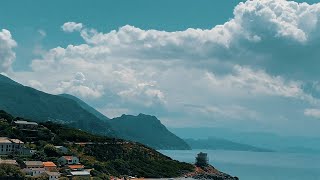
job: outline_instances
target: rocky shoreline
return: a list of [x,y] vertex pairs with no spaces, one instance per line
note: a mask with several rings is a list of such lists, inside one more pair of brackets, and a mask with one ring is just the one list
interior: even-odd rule
[[199,167],[195,166],[195,171],[186,175],[185,177],[194,178],[192,179],[208,180],[206,179],[213,180],[239,180],[239,178],[238,177],[234,177],[225,173],[219,171],[212,166],[210,165],[203,167]]

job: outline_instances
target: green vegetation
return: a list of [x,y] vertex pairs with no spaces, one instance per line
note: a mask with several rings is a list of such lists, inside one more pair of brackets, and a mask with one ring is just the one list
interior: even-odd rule
[[[95,170],[91,172],[92,176],[102,179],[107,179],[104,177],[126,175],[142,177],[151,177],[155,178],[166,177],[177,177],[194,170],[194,166],[190,164],[175,161],[168,157],[163,155],[155,150],[143,145],[139,143],[128,142],[128,141],[96,135],[77,129],[71,128],[64,125],[48,122],[40,123],[38,131],[34,132],[30,135],[30,132],[17,129],[10,124],[10,120],[0,122],[0,136],[6,136],[12,138],[17,138],[23,140],[27,146],[35,148],[38,152],[31,157],[21,157],[13,155],[14,158],[21,162],[23,160],[30,160],[51,161],[56,162],[57,160],[62,154],[54,148],[54,145],[62,145],[68,148],[71,154],[79,157],[82,164],[87,168],[94,168]],[[3,112],[0,113],[0,117],[10,117],[10,115]],[[30,136],[32,136],[32,143],[28,143],[31,141]]]
[[20,170],[20,168],[13,165],[0,164],[0,178],[11,177],[15,178],[16,179],[23,179],[24,175]]

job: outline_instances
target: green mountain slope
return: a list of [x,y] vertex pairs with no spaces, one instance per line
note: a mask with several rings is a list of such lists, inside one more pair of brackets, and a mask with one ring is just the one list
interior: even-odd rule
[[111,119],[110,123],[112,127],[118,134],[121,138],[130,140],[140,142],[151,147],[158,149],[190,149],[190,147],[181,139],[172,133],[154,116],[139,114],[138,116],[126,115],[112,119]]
[[74,96],[67,94],[61,94],[58,96],[60,96],[71,99],[77,102],[81,107],[97,117],[102,120],[105,120],[106,121],[110,119],[92,107],[90,106],[80,99]]
[[108,123],[98,118],[97,117],[81,107],[78,103],[68,98],[62,96],[58,96],[45,93],[32,88],[21,85],[4,76],[0,75],[0,109],[4,110],[13,115],[21,117],[38,121],[43,121],[52,120],[68,124],[73,127],[85,130],[89,132],[106,135],[114,135],[114,132],[111,127]]

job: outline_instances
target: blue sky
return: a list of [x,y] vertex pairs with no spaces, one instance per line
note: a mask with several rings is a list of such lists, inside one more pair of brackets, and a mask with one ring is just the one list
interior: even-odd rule
[[114,117],[123,114],[137,114],[141,112],[156,115],[166,125],[172,127],[218,127],[249,131],[265,131],[286,135],[319,136],[318,128],[320,124],[320,103],[319,60],[320,4],[310,0],[306,3],[280,0],[228,1],[224,0],[178,1],[167,0],[161,1],[76,1],[57,1],[47,2],[37,1],[1,1],[0,14],[0,72],[24,84],[46,92],[55,94],[66,93],[76,95],[90,104],[109,117]]

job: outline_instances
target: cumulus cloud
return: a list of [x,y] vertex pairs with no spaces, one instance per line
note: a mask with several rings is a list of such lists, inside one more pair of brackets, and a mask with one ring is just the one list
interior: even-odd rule
[[273,76],[268,74],[262,70],[254,70],[247,67],[243,67],[238,65],[235,65],[232,73],[225,76],[220,77],[208,72],[206,74],[208,80],[215,88],[222,87],[226,89],[232,90],[237,89],[243,89],[251,95],[260,95],[279,96],[291,98],[295,98],[307,101],[311,103],[317,103],[315,99],[310,95],[305,93],[302,88],[302,82],[297,81],[287,80],[280,76]]
[[42,83],[36,80],[29,80],[27,84],[29,86],[38,90],[45,91],[46,91],[46,90]]
[[12,64],[15,59],[15,53],[12,49],[18,45],[12,37],[10,31],[6,30],[7,29],[2,29],[0,32],[0,72],[6,72],[10,69]]
[[69,93],[75,95],[85,98],[89,97],[92,98],[98,98],[102,96],[103,94],[103,86],[101,85],[93,85],[89,87],[89,85],[86,85],[84,84],[86,80],[85,75],[81,72],[77,72],[71,80],[67,80],[63,81],[60,82],[59,85],[53,92],[57,94],[65,93]]
[[82,23],[69,22],[65,22],[67,23],[64,23],[61,27],[63,31],[68,32],[80,31],[83,27]]
[[[111,50],[113,54],[133,57],[146,58],[158,58],[162,59],[166,57],[175,58],[208,58],[219,57],[224,54],[235,55],[248,46],[242,47],[242,43],[253,43],[253,44],[272,39],[277,40],[293,42],[299,44],[303,44],[311,42],[314,38],[318,38],[319,26],[318,20],[320,12],[320,4],[309,5],[305,3],[300,4],[295,2],[283,0],[255,0],[242,2],[234,9],[234,18],[222,25],[215,26],[211,29],[196,29],[190,28],[184,31],[169,32],[153,30],[143,30],[133,26],[127,25],[105,34],[92,29],[82,29],[82,25],[80,25],[81,35],[88,44],[100,47],[104,47]],[[65,27],[72,23],[72,28],[77,23],[69,22],[64,25]]]

